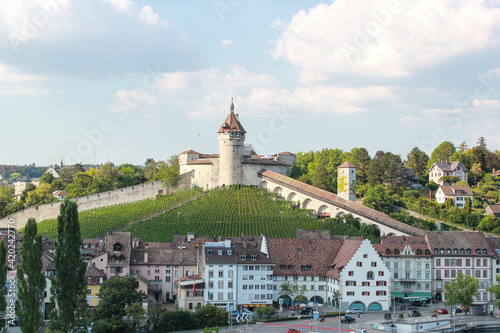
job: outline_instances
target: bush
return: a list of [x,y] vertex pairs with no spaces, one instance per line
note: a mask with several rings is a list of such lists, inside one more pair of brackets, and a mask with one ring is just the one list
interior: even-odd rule
[[420,195],[419,191],[415,190],[408,190],[403,192],[403,198],[407,200],[411,198],[415,198],[415,199],[420,197]]
[[259,307],[255,309],[255,315],[259,318],[271,318],[276,312],[276,310],[271,306],[266,306],[264,307]]

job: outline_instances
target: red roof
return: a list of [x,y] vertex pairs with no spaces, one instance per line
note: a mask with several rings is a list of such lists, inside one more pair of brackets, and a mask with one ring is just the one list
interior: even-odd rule
[[340,166],[337,167],[340,168],[356,168],[356,166],[350,162],[346,160],[347,161],[343,162]]
[[238,117],[234,112],[234,106],[232,102],[231,103],[231,110],[229,114],[219,130],[218,133],[229,132],[233,132],[246,133],[246,132],[242,126],[238,119]]

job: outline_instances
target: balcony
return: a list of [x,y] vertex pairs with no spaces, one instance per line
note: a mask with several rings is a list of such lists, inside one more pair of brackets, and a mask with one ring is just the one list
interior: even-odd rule
[[409,278],[402,277],[398,278],[393,278],[393,282],[411,283],[413,283],[411,284],[416,283],[416,279],[414,278]]

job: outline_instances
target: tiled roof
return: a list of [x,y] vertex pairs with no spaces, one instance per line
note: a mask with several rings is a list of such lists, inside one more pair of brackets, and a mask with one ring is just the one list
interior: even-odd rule
[[428,169],[430,170],[435,165],[441,169],[442,171],[449,172],[455,171],[459,166],[462,168],[462,171],[469,171],[460,161],[446,162],[448,161],[442,162],[444,161],[438,161],[440,162],[436,162]]
[[[381,244],[372,244],[380,256],[395,256],[394,252],[398,250],[400,254],[396,256],[405,256],[403,250],[409,245],[415,257],[417,255],[417,251],[420,250],[420,254],[417,256],[422,257],[431,256],[431,252],[427,252],[428,254],[426,256],[426,250],[429,251],[427,241],[424,236],[381,236]],[[389,250],[390,254],[386,251]]]
[[208,164],[213,164],[211,160],[209,159],[205,159],[199,158],[201,159],[198,159],[191,161],[186,164],[191,165]]
[[361,245],[363,241],[362,239],[346,239],[341,247],[339,252],[330,266],[332,268],[324,275],[334,279],[340,279],[340,273],[345,266],[351,259]]
[[295,156],[297,155],[288,151],[284,151],[286,152],[277,153],[276,155],[290,155]]
[[181,153],[182,154],[198,154],[199,156],[199,153],[193,150],[187,150]]
[[460,253],[461,248],[467,251],[469,248],[472,254],[477,255],[476,249],[488,251],[484,254],[481,251],[481,255],[494,255],[489,245],[483,232],[474,232],[460,231],[456,232],[448,231],[445,232],[441,231],[436,231],[434,232],[426,232],[425,236],[429,245],[432,254],[436,248],[439,252],[442,248],[444,250],[444,254],[448,254],[446,250],[450,249],[452,255],[455,249]]
[[42,272],[51,271],[55,271],[55,267],[52,254],[48,252],[43,252],[42,257]]
[[391,218],[386,214],[365,206],[360,203],[343,199],[335,194],[315,187],[301,182],[292,178],[288,177],[266,169],[263,169],[258,172],[263,179],[269,179],[275,182],[284,184],[284,186],[290,187],[297,191],[314,198],[315,197],[323,201],[331,203],[332,205],[340,207],[359,215],[364,216],[378,223],[389,226],[391,228],[402,231],[402,232],[415,235],[424,235],[425,232],[422,230]]
[[[106,236],[105,240],[106,246],[106,251],[108,254],[108,258],[112,258],[114,256],[117,258],[122,257],[123,259],[118,260],[130,260],[131,240],[131,232],[112,232]],[[122,246],[120,253],[114,252],[114,245],[118,243]]]
[[297,231],[297,238],[304,239],[332,239],[330,230],[306,230],[300,229],[298,230]]
[[346,161],[342,163],[342,164],[337,167],[338,168],[356,168],[356,166],[350,162],[346,160]]
[[441,188],[441,189],[445,195],[446,196],[462,196],[464,195],[473,196],[473,193],[469,186],[451,186],[443,185],[439,187]]
[[[153,248],[147,249],[133,248],[131,255],[131,265],[145,265],[143,264],[152,265],[196,265],[197,261],[196,248],[188,249],[169,249]],[[147,253],[147,261],[145,260]]]
[[85,275],[86,278],[93,277],[106,277],[106,273],[101,270],[97,268],[93,265],[89,265],[91,266],[88,266]]
[[[243,243],[233,243],[234,247],[234,251],[237,256],[237,263],[240,264],[264,264],[271,265],[275,263],[259,250],[261,249],[256,246],[248,243],[247,241]],[[257,255],[257,260],[251,260],[251,255]],[[241,260],[241,255],[246,255],[246,260]],[[244,247],[246,243],[246,248]]]
[[500,214],[500,205],[487,205],[486,209],[487,213],[494,214]]
[[498,237],[486,237],[486,239],[490,247],[494,253],[494,255],[498,258],[500,258],[500,238]]
[[289,166],[289,164],[281,161],[278,161],[270,159],[251,159],[249,160],[247,159],[242,161],[243,164],[255,164],[260,165],[258,164],[265,165],[282,165]]
[[267,238],[269,257],[275,264],[273,269],[274,275],[289,276],[309,275],[324,276],[328,271],[344,241],[339,239],[305,239],[283,238]]
[[235,112],[230,112],[229,114],[222,125],[217,133],[229,132],[233,132],[246,133],[246,132],[239,121],[236,114],[233,113]]

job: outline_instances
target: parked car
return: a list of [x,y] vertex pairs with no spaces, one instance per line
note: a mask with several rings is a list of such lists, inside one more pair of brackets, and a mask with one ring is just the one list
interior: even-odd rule
[[355,318],[354,318],[350,316],[342,316],[340,320],[342,324],[343,323],[354,323],[356,322]]
[[300,310],[300,315],[310,315],[312,311],[312,309],[310,308],[304,308]]
[[349,332],[351,333],[367,333],[367,331],[365,330],[358,330],[354,331]]
[[416,310],[412,310],[408,312],[408,316],[411,317],[420,317],[421,315],[422,314],[418,311]]
[[448,314],[448,311],[445,309],[442,308],[438,310],[438,314]]
[[455,313],[462,313],[463,311],[461,308],[457,307],[458,308],[454,308]]
[[363,311],[363,309],[359,308],[352,308],[354,309],[350,309],[345,312],[347,314],[353,314],[362,313]]
[[289,328],[286,332],[287,333],[302,333],[302,332],[298,330],[293,328]]

